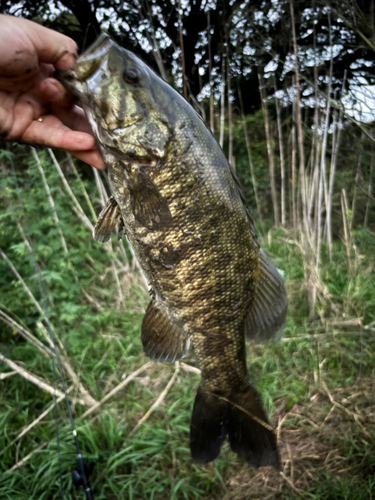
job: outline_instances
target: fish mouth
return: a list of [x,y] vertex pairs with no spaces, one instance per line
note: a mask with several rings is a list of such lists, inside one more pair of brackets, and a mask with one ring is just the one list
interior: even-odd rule
[[87,81],[90,77],[94,75],[107,55],[114,43],[107,34],[102,33],[99,37],[77,60],[74,66],[66,70],[57,70],[54,75],[54,77],[66,86],[73,94],[78,95],[74,91],[82,82]]
[[111,127],[111,123],[108,127],[108,131],[116,134],[120,133],[125,130],[128,132],[136,128],[137,124],[145,118],[145,115],[141,115],[143,116],[140,116],[136,119],[128,123],[123,124],[119,125],[114,123]]
[[105,33],[101,33],[100,35],[88,49],[78,58],[77,63],[91,59],[95,59],[101,56],[105,56],[108,52],[110,48],[114,45],[114,43],[109,36]]

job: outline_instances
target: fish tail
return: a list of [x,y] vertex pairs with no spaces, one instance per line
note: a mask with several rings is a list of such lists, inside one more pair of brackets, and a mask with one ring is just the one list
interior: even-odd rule
[[193,409],[190,434],[190,445],[192,457],[197,463],[206,463],[212,461],[219,455],[221,446],[227,434],[232,450],[238,455],[240,459],[256,467],[271,465],[276,468],[280,467],[276,438],[275,434],[269,424],[258,394],[249,381],[241,390],[237,390],[227,396],[222,394],[205,391],[201,386],[198,390]]

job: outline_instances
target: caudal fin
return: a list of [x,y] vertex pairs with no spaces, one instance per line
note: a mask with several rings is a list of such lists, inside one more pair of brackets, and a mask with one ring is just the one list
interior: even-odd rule
[[221,446],[227,433],[232,450],[238,455],[240,459],[249,463],[255,467],[271,465],[279,469],[279,459],[276,438],[269,424],[264,410],[261,404],[259,396],[253,387],[249,384],[242,390],[227,397],[218,394],[207,392],[200,387],[197,394],[193,411],[190,434],[190,445],[192,457],[197,463],[206,463],[212,461],[219,455]]

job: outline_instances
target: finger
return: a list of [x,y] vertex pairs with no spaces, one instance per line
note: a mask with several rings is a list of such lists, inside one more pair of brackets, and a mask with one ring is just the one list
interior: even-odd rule
[[89,150],[95,148],[95,141],[94,137],[86,133],[73,131],[61,123],[62,122],[52,115],[47,115],[42,122],[36,121],[32,121],[28,128],[25,131],[21,138],[22,142],[30,143],[69,150],[80,151]]
[[[13,59],[17,59],[19,64],[27,59],[31,61],[30,71],[37,62],[53,64],[57,69],[67,69],[73,65],[77,57],[77,47],[75,42],[70,38],[53,30],[44,27],[31,21],[17,17],[11,16],[0,15],[0,19],[3,44],[6,45],[7,52]],[[11,43],[12,39],[14,43]],[[36,52],[37,58],[35,57]]]
[[107,168],[98,150],[96,149],[92,149],[94,150],[82,151],[69,151],[67,152],[71,154],[82,161],[86,163],[99,170],[103,170]]
[[51,111],[61,122],[69,128],[73,130],[84,132],[93,135],[91,127],[82,108],[75,106],[70,109],[63,108],[56,106],[52,106]]
[[35,119],[47,112],[47,106],[44,106],[42,102],[31,95],[21,94],[16,101],[13,110],[12,126],[8,133],[7,140],[19,140],[23,135],[25,131]]
[[40,84],[40,90],[43,96],[50,102],[60,107],[65,108],[70,108],[76,103],[76,98],[69,92],[64,88],[60,82],[53,78],[47,78],[42,80]]
[[33,44],[39,58],[39,62],[53,64],[58,69],[67,69],[72,66],[77,58],[77,45],[72,39],[62,34],[50,29],[44,27],[38,24],[22,19],[25,24],[24,28],[27,35]]

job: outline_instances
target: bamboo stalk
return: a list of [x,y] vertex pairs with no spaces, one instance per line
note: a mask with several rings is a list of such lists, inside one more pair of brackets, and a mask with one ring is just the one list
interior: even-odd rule
[[301,114],[300,97],[299,73],[298,62],[297,46],[295,25],[294,16],[294,9],[293,0],[290,0],[291,24],[292,30],[295,76],[295,96],[296,118],[298,137],[299,163],[301,197],[302,215],[302,221],[307,241],[310,241],[310,230],[307,218],[306,189],[305,170],[305,160],[303,140],[303,134]]
[[260,203],[258,193],[256,182],[254,167],[252,159],[251,149],[251,145],[249,136],[246,124],[244,110],[242,95],[239,85],[237,87],[239,99],[240,106],[241,118],[247,153],[249,162],[250,170],[256,205],[261,227],[263,227],[263,224],[260,207]]
[[[332,202],[333,191],[335,176],[337,161],[341,138],[341,133],[343,126],[343,113],[340,109],[338,123],[334,123],[334,134],[337,128],[337,135],[333,139],[330,172],[328,192],[327,215],[326,214],[327,228],[327,242],[329,253],[330,260],[332,260],[333,251],[332,248],[332,224],[331,220]],[[346,69],[344,75],[341,94],[343,95],[345,89],[346,75]]]
[[[146,29],[146,35],[152,48],[153,54],[158,67],[160,73],[162,77],[165,81],[168,81],[162,57],[160,51],[159,45],[157,41],[155,33],[155,29],[149,4],[148,0],[145,1],[146,7],[146,13],[149,24],[150,30],[150,35]],[[138,9],[139,14],[141,14],[141,9]]]
[[353,230],[354,222],[357,206],[357,185],[359,184],[359,180],[361,176],[361,168],[363,149],[364,134],[362,133],[361,135],[360,144],[358,152],[358,156],[357,167],[356,171],[354,189],[353,194],[351,211],[350,230],[351,231]]
[[346,193],[345,189],[342,189],[341,196],[341,203],[343,223],[344,234],[344,238],[346,251],[348,262],[348,268],[351,273],[353,269],[351,255],[351,239],[349,227],[349,223],[347,213],[348,208],[347,201]]
[[214,103],[213,97],[212,74],[212,64],[211,41],[211,36],[210,29],[211,31],[210,18],[210,9],[207,12],[207,28],[208,50],[208,73],[210,93],[209,101],[210,117],[210,128],[213,134],[214,132]]
[[92,224],[85,214],[82,208],[71,189],[71,188],[65,177],[65,176],[52,150],[48,148],[48,151],[55,167],[59,174],[64,186],[72,201],[76,210],[75,211],[79,216],[81,220],[88,229],[93,233],[94,228]]
[[297,181],[296,174],[296,147],[295,112],[295,99],[293,99],[292,122],[292,128],[291,132],[292,136],[292,153],[291,157],[292,173],[292,204],[293,224],[293,228],[296,229],[297,227],[297,215],[296,192],[296,185]]
[[282,131],[281,117],[280,106],[279,101],[277,97],[277,83],[275,75],[274,76],[275,98],[275,102],[277,119],[278,135],[279,141],[280,161],[281,183],[281,225],[285,227],[286,221],[286,217],[285,194],[285,164],[284,149]]
[[329,125],[330,111],[330,102],[333,68],[332,40],[330,14],[328,10],[329,38],[331,52],[329,76],[327,95],[328,95],[326,110],[326,115],[323,136],[320,171],[317,212],[317,236],[316,259],[316,267],[319,269],[321,253],[322,213],[323,188],[326,194],[325,199],[327,207],[327,191],[326,170],[325,166],[326,158],[327,142]]
[[43,309],[35,298],[31,291],[28,287],[23,279],[4,252],[3,252],[1,248],[0,249],[0,254],[3,259],[7,264],[20,283],[25,292],[33,303],[40,315],[44,318],[45,315]]
[[31,147],[32,152],[42,179],[43,183],[52,212],[53,219],[55,223],[57,230],[59,234],[64,253],[69,254],[65,238],[62,231],[53,198],[52,197],[46,177],[38,155],[35,148]]
[[75,164],[71,155],[67,153],[67,157],[69,164],[73,171],[80,185],[81,189],[82,192],[84,196],[92,217],[92,219],[95,223],[97,221],[97,217],[94,209],[89,196],[84,185],[82,180],[76,168]]
[[185,61],[184,45],[183,36],[182,26],[181,11],[181,2],[182,1],[178,0],[178,7],[177,11],[178,15],[178,19],[179,39],[180,43],[181,59],[181,65],[183,84],[183,93],[184,97],[186,100],[188,99],[187,90],[186,74]]
[[271,195],[273,207],[274,216],[274,220],[275,226],[279,226],[279,213],[276,189],[275,178],[275,167],[274,156],[271,137],[269,116],[268,114],[267,99],[264,80],[263,73],[263,68],[258,65],[258,75],[262,106],[264,121],[266,140],[268,157],[269,165],[269,174],[271,190]]
[[228,160],[231,166],[235,169],[233,158],[233,141],[232,118],[231,88],[230,66],[229,59],[229,38],[227,25],[225,24],[224,28],[226,45],[226,66],[227,88],[227,100],[228,130]]
[[224,129],[225,107],[225,57],[223,53],[222,58],[222,68],[221,81],[220,102],[220,130],[219,143],[221,147],[222,148],[223,148],[224,140]]
[[374,157],[375,153],[373,145],[372,146],[371,153],[371,157],[370,170],[368,186],[367,191],[369,196],[368,196],[366,204],[366,208],[364,222],[364,227],[366,228],[368,227],[368,223],[370,208],[372,200],[372,179],[374,171],[374,162],[375,164]]

